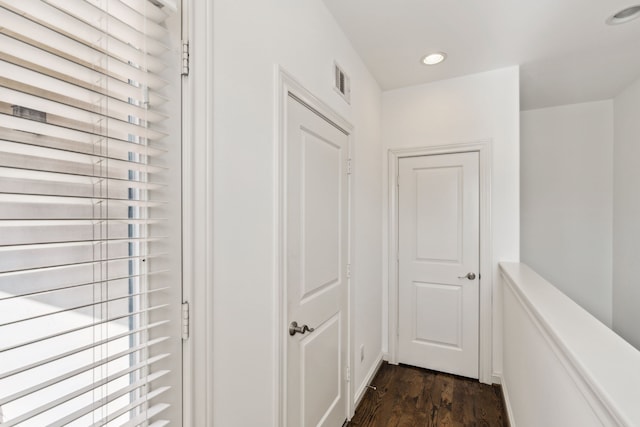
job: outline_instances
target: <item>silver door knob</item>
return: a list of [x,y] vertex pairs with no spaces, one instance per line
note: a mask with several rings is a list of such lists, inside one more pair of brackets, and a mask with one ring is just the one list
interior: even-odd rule
[[289,329],[289,333],[292,337],[293,336],[297,333],[304,334],[308,331],[308,332],[312,332],[316,329],[312,328],[311,328],[306,325],[298,326],[298,323],[295,321],[290,324]]
[[476,274],[472,272],[470,272],[465,275],[466,276],[458,276],[459,279],[462,279],[467,278],[469,280],[474,280],[476,278]]

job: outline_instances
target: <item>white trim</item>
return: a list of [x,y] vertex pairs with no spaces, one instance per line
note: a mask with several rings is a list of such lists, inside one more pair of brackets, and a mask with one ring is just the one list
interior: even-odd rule
[[185,124],[183,132],[183,249],[183,299],[190,301],[191,321],[190,338],[183,345],[183,424],[196,427],[213,425],[213,341],[213,239],[213,127],[212,123],[213,107],[213,3],[193,0],[185,0],[183,6],[187,21],[183,28],[183,39],[189,39],[192,59],[191,75],[183,78],[183,120]]
[[355,410],[351,413],[350,418],[354,415],[357,408],[364,396],[368,386],[369,386],[378,372],[384,360],[382,353],[377,358],[375,362],[371,367],[369,371],[365,376],[364,380],[358,389],[355,394],[354,404],[353,409]]
[[347,362],[350,370],[350,378],[347,389],[347,403],[346,414],[348,420],[355,412],[355,389],[354,385],[355,369],[355,345],[356,323],[353,316],[356,312],[356,299],[354,290],[354,286],[357,276],[357,267],[355,265],[355,203],[353,203],[355,192],[354,178],[357,167],[355,160],[355,151],[354,144],[355,138],[353,126],[349,125],[349,165],[348,186],[349,195],[348,198],[348,226],[349,230],[348,245],[348,263],[350,267],[350,275],[348,279],[348,299],[347,303],[348,309],[348,324],[347,328],[348,332],[347,342],[348,348]]
[[513,411],[506,383],[501,376],[498,376],[498,380],[501,385],[506,414],[508,421],[510,427],[516,427],[515,419],[513,415]]
[[[192,118],[192,114],[190,102],[193,96],[192,90],[189,86],[189,81],[183,77],[182,83],[182,179],[182,273],[183,301],[190,299],[194,291],[189,284],[193,283],[193,266],[185,261],[190,258],[193,251],[193,225],[190,215],[192,202],[195,197],[193,178],[185,172],[192,170],[192,163],[193,157],[191,143],[191,132],[190,125]],[[192,379],[195,369],[192,359],[193,351],[193,339],[186,343],[183,340],[182,353],[182,367],[183,371],[182,380],[182,395],[183,410],[182,419],[183,425],[193,425],[194,400],[195,390]],[[191,17],[189,13],[191,0],[186,0],[181,3],[183,21],[181,37],[183,41],[191,35],[187,31]]]
[[389,296],[388,316],[389,327],[388,332],[389,360],[391,364],[398,364],[398,270],[397,266],[398,252],[398,201],[397,186],[398,162],[400,158],[444,154],[450,154],[474,151],[479,152],[480,162],[480,285],[479,348],[479,381],[488,384],[492,383],[492,316],[493,260],[491,246],[492,239],[491,220],[491,140],[474,142],[434,146],[430,147],[398,149],[389,150],[388,159],[389,210],[388,215],[389,251],[388,266]]
[[[287,99],[290,93],[310,107],[330,122],[342,129],[348,135],[349,156],[353,159],[354,128],[351,124],[329,106],[306,89],[292,76],[279,65],[275,66],[276,89],[275,98],[276,102],[275,115],[275,138],[277,148],[274,152],[274,189],[275,194],[274,217],[275,248],[274,253],[274,280],[276,284],[273,301],[275,317],[274,336],[274,375],[273,379],[274,389],[274,426],[287,427],[286,410],[287,406],[286,395],[286,368],[287,364],[286,339],[286,306],[285,272],[284,211],[285,196],[283,167],[284,163],[286,112]],[[346,306],[347,314],[347,367],[353,367],[352,334],[353,334],[352,309],[354,302],[352,291],[355,274],[352,273],[351,278],[347,279],[348,299]],[[348,176],[349,198],[348,217],[349,215],[348,264],[353,262],[353,195],[352,175]],[[353,371],[347,387],[347,401],[345,419],[351,414],[353,403]],[[343,376],[347,373],[343,369]]]

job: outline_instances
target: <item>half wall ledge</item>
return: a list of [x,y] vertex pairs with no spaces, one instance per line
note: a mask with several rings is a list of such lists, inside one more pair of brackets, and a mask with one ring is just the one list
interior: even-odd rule
[[530,268],[524,263],[499,263],[503,294],[503,388],[509,416],[513,426],[523,427],[532,426],[640,426],[640,352]]

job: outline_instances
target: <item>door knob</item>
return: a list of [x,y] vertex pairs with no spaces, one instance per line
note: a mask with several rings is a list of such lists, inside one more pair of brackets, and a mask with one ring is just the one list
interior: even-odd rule
[[472,272],[470,272],[465,275],[466,276],[458,276],[459,279],[462,279],[467,278],[469,280],[474,280],[476,278],[476,274]]
[[290,324],[289,329],[289,333],[292,337],[293,336],[297,333],[304,334],[308,331],[308,332],[312,332],[316,329],[310,328],[306,325],[298,326],[298,322],[294,321]]

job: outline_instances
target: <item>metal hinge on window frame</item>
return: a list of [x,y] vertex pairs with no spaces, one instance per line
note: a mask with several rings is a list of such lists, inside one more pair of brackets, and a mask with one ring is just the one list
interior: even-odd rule
[[189,74],[189,57],[190,59],[189,41],[187,40],[183,40],[182,43],[182,68],[181,75],[184,76],[188,76]]
[[184,341],[188,340],[189,336],[190,322],[190,314],[189,303],[187,302],[183,302],[182,305],[182,340]]
[[350,159],[347,159],[347,175],[348,175],[352,174],[352,159],[348,158]]

